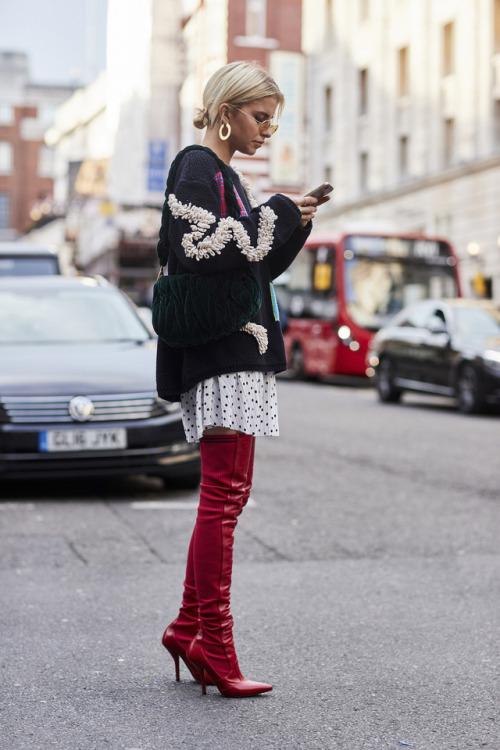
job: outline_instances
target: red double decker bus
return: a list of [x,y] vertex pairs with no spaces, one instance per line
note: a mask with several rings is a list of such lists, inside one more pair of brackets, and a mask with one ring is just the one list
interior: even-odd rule
[[412,234],[355,233],[325,234],[312,235],[289,269],[274,282],[282,319],[290,375],[297,377],[339,375],[366,376],[365,360],[370,339],[391,317],[408,304],[422,299],[461,296],[456,258],[450,243],[441,238]]

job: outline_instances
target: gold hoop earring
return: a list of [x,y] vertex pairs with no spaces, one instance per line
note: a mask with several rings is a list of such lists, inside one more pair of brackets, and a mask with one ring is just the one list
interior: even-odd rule
[[[220,139],[224,141],[226,140],[230,137],[231,133],[231,127],[229,123],[222,123],[219,129],[219,135]],[[225,135],[222,134],[223,128],[226,127],[227,131]]]

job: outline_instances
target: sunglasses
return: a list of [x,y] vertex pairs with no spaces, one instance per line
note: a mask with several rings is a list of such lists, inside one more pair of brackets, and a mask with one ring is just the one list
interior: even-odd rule
[[258,129],[260,134],[265,135],[269,129],[270,135],[274,134],[278,128],[278,124],[272,124],[272,120],[269,119],[262,121],[252,115],[237,107],[233,106],[233,108],[241,112],[252,119],[258,123]]

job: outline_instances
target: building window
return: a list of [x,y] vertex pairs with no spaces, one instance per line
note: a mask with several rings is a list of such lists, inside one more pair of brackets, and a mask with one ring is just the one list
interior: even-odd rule
[[398,50],[398,94],[399,98],[408,96],[409,92],[409,72],[408,68],[409,64],[409,47],[403,47]]
[[454,25],[452,21],[443,27],[443,76],[451,75],[454,71]]
[[359,9],[360,21],[362,22],[368,19],[369,15],[369,7],[370,3],[369,0],[359,0]]
[[452,218],[453,218],[451,214],[440,214],[435,216],[434,223],[435,228],[434,233],[440,236],[447,237],[451,236],[453,227]]
[[324,44],[331,44],[333,39],[334,17],[334,0],[326,0],[325,12],[324,25]]
[[500,53],[500,0],[494,0],[494,53]]
[[455,122],[452,118],[444,120],[444,162],[445,166],[449,166],[453,163],[454,157],[455,126]]
[[0,192],[0,229],[5,229],[9,228],[10,224],[10,197],[8,193],[4,192]]
[[332,112],[332,90],[331,86],[326,86],[324,89],[324,114],[325,132],[329,132],[332,128],[333,121]]
[[59,105],[55,104],[45,104],[38,107],[38,118],[42,124],[48,128],[49,127],[54,124],[56,113]]
[[360,155],[359,162],[360,192],[365,193],[368,189],[368,153],[362,152]]
[[399,140],[399,170],[401,178],[405,178],[408,174],[408,136],[401,136]]
[[368,110],[368,69],[360,69],[359,72],[359,114],[363,115],[367,114]]
[[52,178],[54,171],[54,151],[50,148],[46,146],[42,145],[39,150],[38,169],[38,175],[41,177]]
[[246,36],[266,38],[266,0],[247,0],[246,5]]
[[12,146],[8,141],[0,142],[0,174],[5,175],[12,173],[13,165],[13,151]]
[[13,124],[14,120],[13,113],[14,115],[13,108],[9,103],[4,102],[0,102],[0,125],[9,125]]
[[326,5],[326,23],[330,31],[333,25],[334,13],[334,0],[327,0]]
[[494,145],[496,149],[500,149],[500,100],[496,99],[493,103],[493,122],[494,134],[493,132]]

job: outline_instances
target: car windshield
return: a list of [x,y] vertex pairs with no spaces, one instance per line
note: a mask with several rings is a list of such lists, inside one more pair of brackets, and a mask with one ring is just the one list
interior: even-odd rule
[[149,333],[125,298],[118,292],[99,288],[79,289],[71,288],[30,291],[0,289],[0,344],[21,343],[25,344],[50,342],[61,343],[125,341],[123,340],[144,341],[150,338]]
[[53,275],[59,272],[57,259],[48,257],[14,257],[8,258],[0,256],[0,276],[22,276]]
[[500,337],[500,310],[493,308],[490,309],[470,307],[458,307],[454,309],[454,315],[457,332],[462,336],[466,338],[487,338]]
[[384,261],[377,259],[354,257],[345,260],[345,282],[347,311],[355,323],[374,332],[384,325],[397,313],[409,304],[420,300],[456,296],[457,292],[454,271],[451,267],[423,265],[397,260]]

